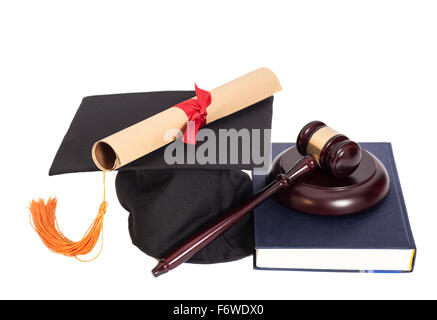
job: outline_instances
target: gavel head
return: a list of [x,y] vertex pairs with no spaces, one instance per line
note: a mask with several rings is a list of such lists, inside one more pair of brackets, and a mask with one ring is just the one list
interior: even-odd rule
[[303,155],[309,154],[314,156],[318,163],[319,167],[338,178],[344,178],[353,173],[360,163],[361,159],[361,149],[358,144],[348,139],[345,135],[341,134],[329,127],[325,123],[318,121],[313,121],[303,127],[298,136],[296,145],[299,152]]

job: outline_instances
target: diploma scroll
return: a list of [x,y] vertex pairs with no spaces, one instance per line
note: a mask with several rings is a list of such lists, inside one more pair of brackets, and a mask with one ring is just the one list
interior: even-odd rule
[[[171,107],[151,117],[96,142],[92,149],[92,158],[99,169],[105,171],[115,170],[163,146],[171,142],[166,139],[166,133],[171,129],[176,129],[183,131],[186,127],[188,118],[184,111],[178,108]],[[248,107],[271,96],[282,89],[274,73],[266,68],[261,68],[240,77],[210,91],[212,99],[211,103],[207,108],[206,122],[210,123]]]

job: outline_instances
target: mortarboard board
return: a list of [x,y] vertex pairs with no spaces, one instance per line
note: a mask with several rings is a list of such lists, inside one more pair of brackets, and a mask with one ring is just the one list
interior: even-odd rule
[[[103,138],[139,122],[194,96],[195,91],[164,91],[156,92],[117,94],[90,96],[83,99],[57,152],[48,175],[54,175],[68,173],[96,171],[100,170],[93,161],[91,154],[91,150],[95,142]],[[265,129],[271,129],[271,124],[273,97],[269,97],[250,107],[208,124],[205,128],[212,130],[217,137],[220,130],[236,129],[238,131],[242,129],[254,130],[260,128],[261,141],[263,141]],[[119,171],[147,169],[188,168],[199,168],[200,164],[179,164],[169,165],[164,160],[164,146],[118,169]],[[228,161],[226,165],[219,164],[220,152],[217,148],[215,164],[207,163],[201,165],[202,169],[234,169],[249,170],[258,166],[252,156],[244,164],[241,160],[236,163]],[[180,140],[173,142],[182,145],[185,149],[186,154],[189,147]],[[193,148],[197,149],[206,141],[199,141]],[[264,145],[260,144],[261,154],[270,150],[264,150]],[[242,155],[242,147],[240,143],[238,153]]]

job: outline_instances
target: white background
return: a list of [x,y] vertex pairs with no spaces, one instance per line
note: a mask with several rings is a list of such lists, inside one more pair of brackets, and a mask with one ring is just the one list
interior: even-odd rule
[[[184,1],[70,1],[16,1],[1,1],[0,8],[0,82],[1,132],[0,298],[40,298],[245,299],[436,298],[437,272],[436,152],[437,60],[437,3],[430,1]],[[213,265],[184,265],[156,280],[150,273],[156,262],[131,244],[127,226],[127,212],[119,205],[114,188],[115,174],[110,174],[107,182],[109,208],[105,221],[105,239],[103,253],[95,262],[85,263],[49,252],[30,226],[27,205],[32,198],[58,196],[58,223],[69,238],[79,240],[96,214],[101,198],[101,173],[85,173],[48,177],[48,171],[57,149],[83,97],[88,95],[161,90],[192,90],[195,81],[203,88],[212,88],[261,66],[268,66],[278,75],[284,90],[274,98],[273,141],[294,141],[298,131],[308,121],[319,119],[359,141],[387,141],[392,142],[412,228],[418,249],[416,268],[412,274],[367,274],[253,271],[251,257],[236,262]]]

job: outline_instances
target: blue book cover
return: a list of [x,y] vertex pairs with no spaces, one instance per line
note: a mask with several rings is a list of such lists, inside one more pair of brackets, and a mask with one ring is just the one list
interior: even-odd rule
[[[414,264],[416,249],[406,209],[390,143],[359,143],[362,147],[376,156],[386,167],[390,180],[390,189],[385,199],[375,206],[365,211],[351,215],[334,217],[314,215],[292,210],[270,199],[261,204],[254,212],[255,230],[255,248],[254,263],[256,269],[277,269],[331,271],[382,272],[412,272]],[[265,185],[265,175],[253,175],[254,191],[258,193]],[[273,158],[287,148],[294,145],[290,143],[272,143],[272,154]]]

